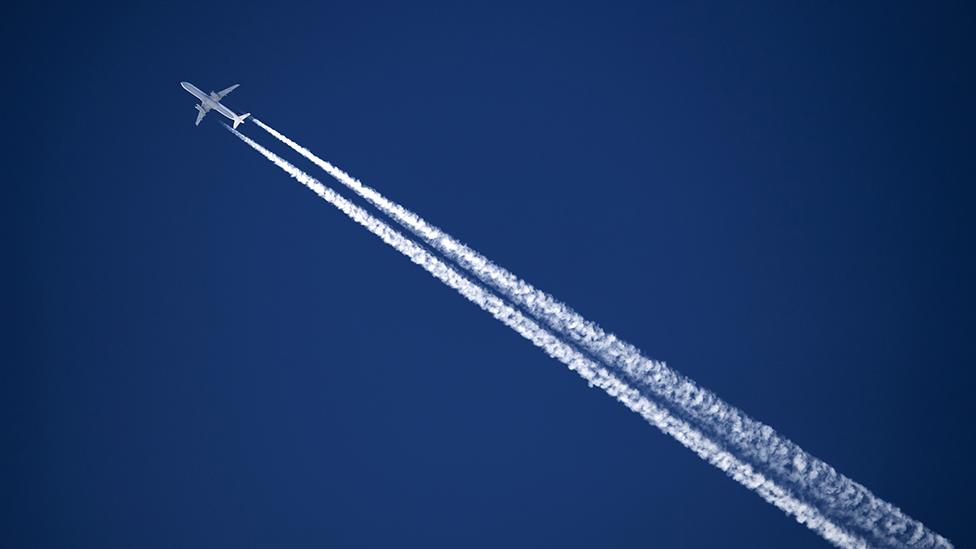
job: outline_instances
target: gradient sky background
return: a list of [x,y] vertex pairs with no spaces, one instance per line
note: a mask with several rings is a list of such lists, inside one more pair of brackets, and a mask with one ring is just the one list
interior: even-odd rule
[[[213,112],[195,129],[193,99],[178,84],[187,79],[206,91],[242,84],[225,102],[257,116],[763,421],[963,547],[976,544],[971,523],[974,314],[974,15],[963,3],[787,6],[565,5],[320,3],[312,8],[269,1],[252,7],[223,3],[9,7],[2,34],[9,60],[4,192],[9,343],[0,394],[7,407],[2,547],[168,548],[177,547],[822,547],[819,538],[714,469],[385,246],[225,132]],[[252,123],[244,132],[284,152]]]

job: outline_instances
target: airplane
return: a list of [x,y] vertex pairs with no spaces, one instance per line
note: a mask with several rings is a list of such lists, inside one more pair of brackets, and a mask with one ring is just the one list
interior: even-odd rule
[[187,82],[180,82],[182,87],[201,101],[201,104],[195,106],[198,112],[195,125],[198,125],[209,110],[215,110],[226,117],[233,121],[233,126],[235,130],[251,113],[247,113],[240,115],[236,114],[228,108],[220,103],[220,100],[239,86],[239,84],[234,85],[219,92],[211,92],[209,96],[193,85]]

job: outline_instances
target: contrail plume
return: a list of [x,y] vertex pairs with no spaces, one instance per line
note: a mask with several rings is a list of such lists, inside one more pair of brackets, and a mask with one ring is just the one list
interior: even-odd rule
[[818,510],[731,453],[698,429],[647,398],[607,368],[595,362],[571,345],[563,341],[484,287],[470,280],[416,243],[313,178],[244,135],[224,124],[226,128],[247,144],[294,178],[439,280],[556,359],[583,377],[589,384],[600,388],[708,462],[815,532],[839,547],[868,548],[867,542],[826,517]]
[[259,120],[254,123],[324,170],[430,246],[509,299],[560,335],[623,374],[624,378],[644,394],[660,402],[744,460],[764,470],[766,474],[797,491],[827,514],[868,538],[872,543],[892,547],[951,547],[950,542],[891,504],[879,498],[864,486],[841,474],[828,464],[806,452],[796,444],[659,361],[645,357],[639,349],[604,331],[599,325],[584,318],[570,307],[521,279],[409,210],[387,198]]

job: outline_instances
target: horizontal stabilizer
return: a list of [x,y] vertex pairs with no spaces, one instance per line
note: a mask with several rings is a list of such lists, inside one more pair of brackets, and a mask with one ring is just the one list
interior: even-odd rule
[[242,123],[243,123],[246,118],[250,116],[250,113],[246,113],[234,118],[233,124],[233,128],[236,129]]

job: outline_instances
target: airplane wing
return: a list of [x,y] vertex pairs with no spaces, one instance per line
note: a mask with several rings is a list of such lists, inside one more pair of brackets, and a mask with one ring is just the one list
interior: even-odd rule
[[196,125],[198,126],[206,114],[207,110],[198,106],[197,107],[198,113],[195,124]]
[[239,86],[239,83],[234,85],[219,92],[211,92],[211,97],[218,101],[227,95]]

